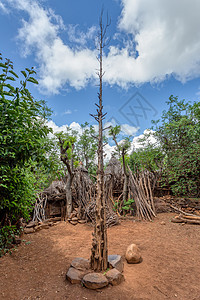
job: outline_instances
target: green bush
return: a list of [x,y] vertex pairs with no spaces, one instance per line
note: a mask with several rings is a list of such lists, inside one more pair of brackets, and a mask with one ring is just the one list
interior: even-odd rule
[[6,246],[18,228],[17,223],[20,217],[28,219],[33,206],[36,194],[39,190],[43,189],[56,169],[55,158],[51,152],[52,146],[52,142],[48,139],[48,135],[51,131],[47,125],[46,122],[51,113],[43,100],[39,101],[34,99],[27,87],[29,82],[37,84],[37,80],[33,77],[36,72],[32,69],[27,69],[20,72],[24,79],[20,80],[18,75],[14,71],[12,62],[7,58],[4,63],[0,53],[0,147],[0,195],[1,199],[0,206],[0,227],[1,233],[0,238],[1,248]]

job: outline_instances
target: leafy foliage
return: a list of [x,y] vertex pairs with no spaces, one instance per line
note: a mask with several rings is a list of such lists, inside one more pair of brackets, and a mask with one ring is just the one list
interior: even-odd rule
[[[45,123],[51,113],[44,101],[38,101],[33,98],[27,87],[28,81],[37,85],[37,80],[33,77],[36,71],[27,68],[21,72],[24,78],[18,84],[19,76],[13,71],[13,63],[7,58],[4,63],[0,54],[0,67],[1,71],[0,76],[0,193],[1,197],[0,210],[0,226],[15,225],[20,217],[28,218],[35,197],[35,193],[40,189],[44,187],[44,183],[48,179],[40,174],[44,174],[44,170],[52,169],[53,162],[51,153],[47,160],[47,153],[51,148],[51,143],[48,138],[48,133],[51,131]],[[6,227],[1,228],[1,234],[6,240]]]
[[77,156],[78,158],[83,164],[89,172],[89,174],[93,174],[93,176],[96,172],[96,168],[95,159],[97,151],[98,143],[96,138],[95,137],[95,131],[94,126],[90,125],[89,127],[89,123],[85,122],[84,124],[81,124],[82,131],[77,142],[76,149]]
[[131,138],[130,136],[122,138],[124,139],[120,141],[120,144],[117,140],[119,135],[121,131],[121,126],[119,125],[114,126],[116,127],[111,127],[109,131],[109,136],[111,136],[115,143],[116,147],[116,149],[114,155],[116,155],[117,154],[119,158],[126,155],[131,146],[130,138]]
[[136,173],[146,169],[147,170],[151,172],[155,172],[161,169],[163,164],[164,155],[160,147],[151,145],[148,145],[143,148],[138,149],[133,152],[130,156],[129,161],[129,165],[133,173]]
[[15,239],[15,236],[19,234],[21,232],[15,227],[17,226],[5,226],[1,228],[0,229],[0,257],[7,253],[8,252],[12,253],[12,250],[10,250],[12,244]]
[[135,201],[133,200],[135,199],[128,199],[128,200],[124,202],[124,206],[121,208],[126,211],[126,212],[131,211],[133,210],[132,205]]
[[182,195],[186,194],[195,196],[199,195],[200,177],[200,102],[195,102],[194,104],[188,103],[183,100],[179,101],[178,97],[170,96],[168,103],[169,107],[168,111],[164,111],[162,115],[161,120],[154,122],[155,128],[155,134],[165,155],[164,160],[163,178],[171,187],[174,194]]

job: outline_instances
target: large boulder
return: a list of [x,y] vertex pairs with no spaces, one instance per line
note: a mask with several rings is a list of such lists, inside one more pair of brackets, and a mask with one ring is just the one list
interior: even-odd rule
[[106,273],[106,277],[111,285],[116,286],[114,285],[119,285],[123,280],[124,282],[124,278],[123,274],[116,269],[115,268],[110,270]]
[[86,275],[85,275],[82,280],[83,285],[87,288],[92,289],[99,289],[104,287],[108,285],[108,283],[109,283],[107,279],[103,274],[99,273],[90,273]]
[[119,255],[108,255],[108,259],[109,267],[111,267],[116,269],[120,272],[123,272],[124,266],[124,262],[123,264],[122,257]]
[[89,269],[90,267],[90,263],[88,259],[80,258],[82,257],[78,257],[74,259],[71,263],[71,267],[72,267],[78,270],[84,271]]
[[141,253],[137,245],[136,244],[133,244],[129,245],[126,252],[125,257],[128,263],[132,264],[136,264],[141,262],[142,260]]

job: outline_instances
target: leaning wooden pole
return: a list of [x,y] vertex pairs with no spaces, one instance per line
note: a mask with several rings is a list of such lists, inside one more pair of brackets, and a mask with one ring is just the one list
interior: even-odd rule
[[99,26],[100,24],[99,43],[98,42],[99,50],[99,55],[98,59],[99,63],[99,72],[97,73],[99,78],[99,90],[98,97],[100,103],[96,104],[97,108],[97,115],[92,115],[97,121],[99,126],[98,139],[98,160],[97,183],[97,187],[96,210],[96,220],[94,229],[92,246],[91,253],[91,268],[96,271],[99,272],[107,269],[108,265],[108,256],[107,239],[106,216],[105,202],[104,193],[104,174],[103,151],[103,120],[106,114],[103,114],[102,95],[102,89],[103,67],[103,49],[105,46],[105,38],[106,30],[109,25],[108,22],[104,28],[102,21],[102,17],[103,13],[102,11]]

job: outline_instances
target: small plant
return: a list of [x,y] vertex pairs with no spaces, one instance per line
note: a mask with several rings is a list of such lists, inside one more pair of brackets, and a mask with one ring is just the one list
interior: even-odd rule
[[132,204],[135,202],[134,199],[128,199],[128,200],[124,202],[124,206],[121,208],[127,213],[129,211],[133,211]]
[[106,274],[110,269],[111,268],[107,268],[105,272],[103,273],[104,277]]
[[17,229],[15,225],[10,225],[12,226],[3,226],[0,230],[0,257],[9,252],[11,255],[12,250],[11,250],[13,242],[14,242],[15,236],[19,234],[20,233],[18,229]]

